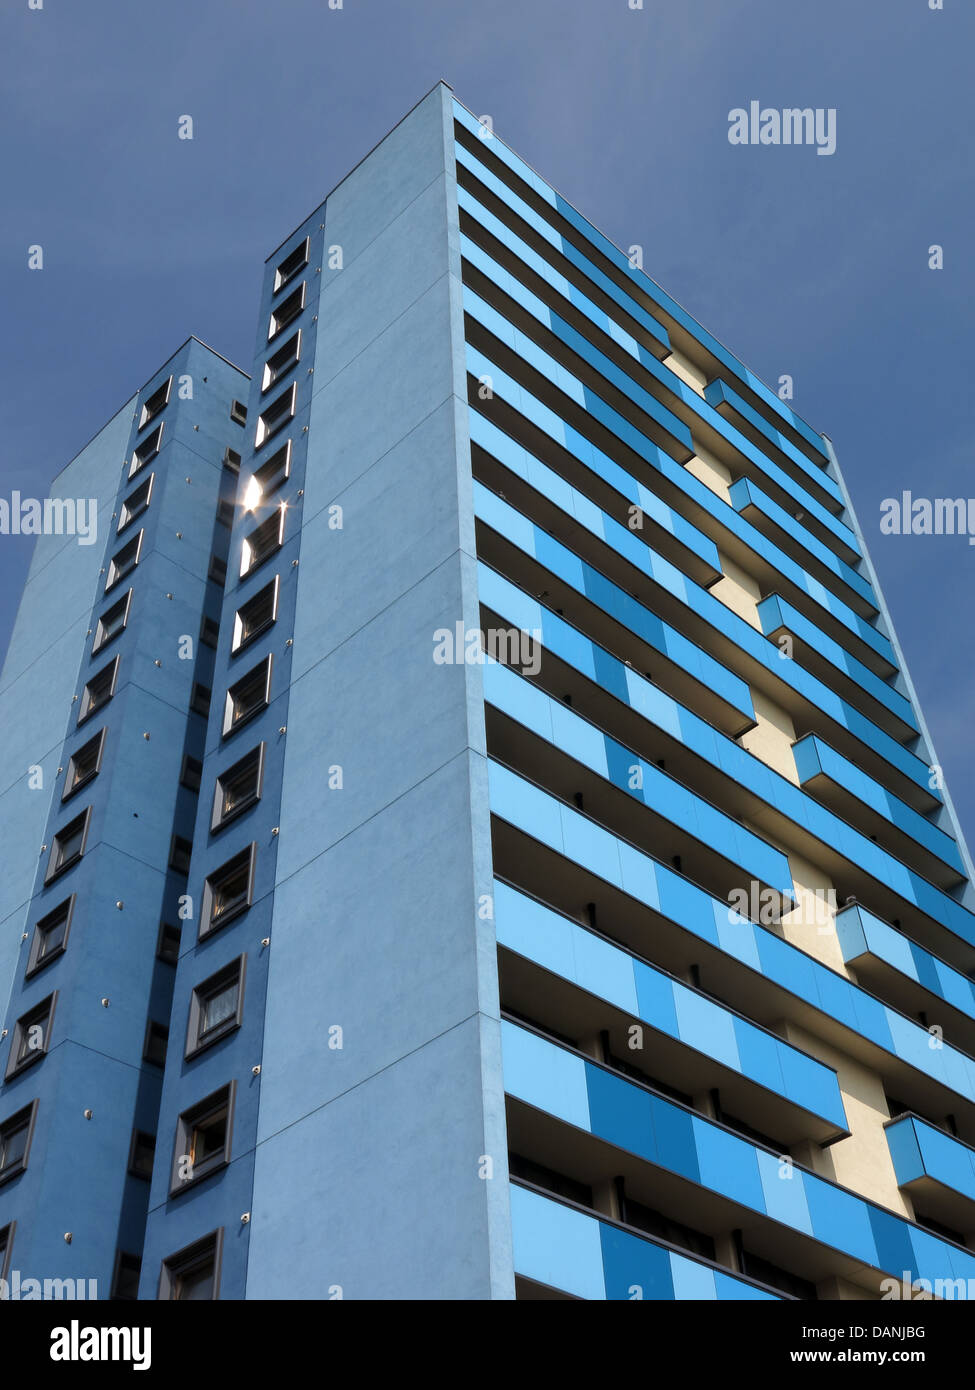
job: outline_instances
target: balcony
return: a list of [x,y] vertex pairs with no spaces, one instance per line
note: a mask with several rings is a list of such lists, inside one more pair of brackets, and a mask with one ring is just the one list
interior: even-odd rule
[[890,1120],[884,1127],[899,1186],[910,1195],[917,1212],[967,1236],[975,1231],[975,1150],[911,1113]]

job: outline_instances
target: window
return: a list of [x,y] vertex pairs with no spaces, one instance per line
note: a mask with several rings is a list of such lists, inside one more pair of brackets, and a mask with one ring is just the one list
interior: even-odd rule
[[160,423],[135,449],[129,464],[128,477],[130,481],[147,464],[159,454],[164,430],[164,421]]
[[217,523],[228,528],[232,527],[234,519],[234,504],[230,500],[224,499],[218,503],[217,514]]
[[55,834],[50,852],[48,866],[45,877],[46,884],[78,862],[83,855],[88,832],[91,813],[91,806]]
[[247,406],[238,400],[234,399],[231,404],[230,413],[230,417],[233,422],[241,426],[246,425],[247,415]]
[[189,1060],[239,1027],[242,1020],[246,956],[242,955],[194,989],[191,998],[185,1056]]
[[268,335],[268,341],[274,338],[299,316],[305,307],[306,287],[305,281],[290,295],[280,303],[270,316]]
[[128,1165],[128,1173],[149,1180],[152,1174],[156,1142],[155,1135],[135,1129],[132,1134]]
[[265,746],[262,742],[238,762],[217,777],[215,788],[211,824],[211,831],[219,830],[237,816],[253,806],[260,797],[262,788],[264,755]]
[[149,1020],[146,1031],[144,1043],[143,1059],[162,1068],[165,1064],[169,1032],[168,1028],[155,1020]]
[[118,1251],[113,1275],[110,1298],[116,1301],[137,1300],[141,1268],[141,1257],[134,1254]]
[[294,335],[265,362],[262,380],[262,393],[267,392],[299,363],[301,350],[301,332],[300,328]]
[[818,1296],[814,1284],[760,1257],[742,1249],[738,1252],[741,1273],[797,1299],[815,1301]]
[[217,648],[219,633],[219,629],[220,625],[218,620],[204,615],[201,625],[200,634],[200,642],[213,649]]
[[208,572],[208,579],[218,584],[222,587],[226,583],[227,567],[226,560],[214,554],[210,558],[210,562]]
[[150,502],[154,480],[154,474],[152,474],[123,501],[120,511],[117,533],[121,533],[136,517],[146,510]]
[[193,686],[190,707],[192,711],[199,714],[205,718],[208,717],[212,695],[212,689],[196,681]]
[[252,511],[282,485],[290,476],[292,453],[292,442],[290,439],[279,449],[252,475],[246,487],[243,501],[244,509]]
[[265,709],[269,705],[272,664],[272,657],[270,653],[265,659],[228,689],[226,697],[222,734],[226,737],[255,715]]
[[253,890],[256,861],[256,841],[252,843],[205,879],[199,935],[201,940],[249,908],[253,899]]
[[139,420],[138,428],[140,432],[157,415],[162,411],[169,402],[172,382],[172,375],[166,381],[144,400]]
[[593,1204],[593,1194],[590,1186],[515,1153],[509,1153],[509,1176],[528,1182],[569,1200],[591,1208]]
[[102,728],[98,733],[71,756],[67,765],[64,788],[62,794],[62,801],[66,800],[96,776],[100,769],[105,741],[107,734],[107,728]]
[[57,998],[56,990],[44,1000],[18,1019],[13,1030],[5,1077],[8,1081],[42,1059],[48,1051],[51,1027]]
[[188,874],[189,870],[192,851],[192,842],[184,838],[174,834],[171,840],[171,847],[169,859],[169,867],[174,870],[184,875]]
[[131,588],[126,595],[104,613],[97,622],[92,648],[92,655],[96,654],[123,631],[128,621],[132,592]]
[[66,948],[76,896],[72,895],[35,924],[24,978],[30,978],[62,954]]
[[240,578],[244,577],[256,568],[280,548],[283,541],[285,507],[283,503],[279,508],[244,539],[242,548]]
[[162,1263],[158,1299],[163,1300],[200,1301],[217,1299],[219,1290],[223,1227],[166,1259]]
[[275,433],[289,422],[294,416],[296,408],[297,384],[294,382],[259,415],[254,448],[259,448]]
[[78,722],[79,726],[112,698],[115,688],[119,657],[116,656],[85,684],[80,703]]
[[222,463],[224,468],[235,474],[239,473],[241,462],[241,455],[239,452],[227,447],[225,451]]
[[201,784],[202,762],[198,759],[190,755],[184,755],[180,775],[180,784],[194,792],[198,792]]
[[181,941],[181,929],[168,923],[161,923],[157,944],[157,958],[167,963],[175,965],[178,961]]
[[105,588],[106,593],[135,569],[139,561],[144,531],[140,530],[138,535],[120,549],[112,558],[109,565]]
[[7,1281],[9,1277],[13,1242],[17,1222],[11,1222],[0,1230],[0,1280]]
[[169,1194],[174,1195],[226,1166],[230,1159],[235,1083],[232,1081],[179,1116],[174,1151]]
[[0,1184],[17,1176],[26,1169],[34,1126],[38,1101],[34,1100],[31,1104],[18,1111],[0,1125]]
[[308,264],[310,249],[310,238],[306,237],[301,243],[280,262],[275,271],[272,294],[276,294],[297,274]]
[[275,576],[274,580],[263,588],[238,610],[235,615],[232,653],[236,654],[276,621],[279,585],[279,576]]
[[620,1190],[622,1219],[625,1223],[693,1254],[711,1261],[715,1261],[715,1244],[711,1236],[677,1221],[633,1199]]

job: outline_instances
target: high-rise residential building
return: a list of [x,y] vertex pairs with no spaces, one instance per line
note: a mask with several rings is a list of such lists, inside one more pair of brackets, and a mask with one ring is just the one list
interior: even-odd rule
[[193,339],[58,477],[55,495],[98,497],[98,545],[41,537],[3,676],[5,880],[0,984],[6,1001],[0,1094],[0,1274],[97,1280],[100,1296],[178,1299],[879,1299],[894,1288],[975,1278],[975,900],[969,856],[830,441],[807,424],[439,83],[266,260],[251,383]]

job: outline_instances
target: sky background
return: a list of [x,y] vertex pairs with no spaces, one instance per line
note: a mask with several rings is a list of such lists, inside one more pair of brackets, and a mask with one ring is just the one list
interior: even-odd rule
[[[252,361],[263,260],[440,77],[476,115],[491,115],[496,132],[620,246],[642,245],[646,271],[768,383],[792,375],[796,410],[833,440],[965,830],[975,840],[975,783],[972,602],[975,550],[964,537],[880,536],[880,503],[888,496],[973,497],[973,167],[975,4],[948,0],[939,13],[925,0],[647,0],[635,11],[628,0],[345,0],[340,11],[319,0],[49,0],[2,0],[0,102],[0,312],[4,326],[0,495],[45,496],[52,478],[191,333],[245,368]],[[728,113],[755,100],[768,107],[836,107],[838,149],[828,158],[807,147],[735,147],[728,142]],[[29,563],[32,541],[0,535],[0,652],[5,651]],[[27,270],[27,247],[43,245],[44,270]],[[928,269],[928,246],[944,246],[944,270]],[[178,118],[193,116],[194,140],[177,139]]]

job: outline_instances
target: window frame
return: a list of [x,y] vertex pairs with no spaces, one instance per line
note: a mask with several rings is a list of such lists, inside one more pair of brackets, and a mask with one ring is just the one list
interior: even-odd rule
[[[243,539],[241,553],[241,565],[239,577],[242,580],[254,572],[282,548],[284,541],[284,534],[286,510],[286,504],[282,502],[265,520],[261,522],[247,535]],[[277,518],[277,541],[257,558],[253,559],[253,549],[250,550],[251,557],[248,562],[248,550],[254,537],[265,528],[271,533]]]
[[9,1132],[15,1121],[20,1122],[26,1116],[24,1126],[18,1123],[14,1132],[18,1132],[22,1126],[26,1128],[26,1138],[23,1153],[16,1163],[5,1168],[0,1168],[0,1185],[13,1180],[27,1170],[36,1123],[39,1100],[35,1098],[25,1106],[20,1107],[0,1123],[0,1155],[9,1136]]
[[[169,1198],[177,1196],[225,1169],[231,1160],[236,1094],[236,1079],[232,1079],[178,1114],[169,1182]],[[204,1122],[218,1115],[223,1109],[226,1113],[223,1149],[206,1160],[203,1171],[198,1171],[195,1163],[192,1177],[179,1178],[179,1163],[181,1158],[188,1156],[193,1136]]]
[[[126,541],[110,559],[103,593],[107,594],[135,570],[140,562],[145,529],[141,527],[138,534],[130,540]],[[136,559],[124,570],[115,568],[119,557],[134,546]]]
[[[233,855],[204,879],[198,935],[198,941],[202,942],[222,929],[226,924],[242,915],[253,905],[257,858],[257,841],[252,841]],[[218,919],[213,918],[214,882],[220,875],[234,873],[241,868],[246,868],[247,886],[244,900],[220,914]]]
[[[226,691],[221,736],[225,740],[268,708],[271,701],[271,691],[273,664],[273,654],[269,652],[251,668],[240,676]],[[234,692],[249,681],[256,679],[263,665],[264,669],[263,698],[238,718],[234,718]]]
[[[294,334],[265,359],[262,374],[261,396],[264,395],[283,380],[289,373],[297,368],[301,359],[303,330],[299,327]],[[275,360],[284,357],[294,347],[279,369],[274,367]]]
[[[71,819],[53,835],[48,860],[48,865],[44,879],[45,886],[80,863],[85,854],[92,816],[92,807],[90,803],[86,808]],[[55,852],[61,837],[79,821],[82,821],[80,850],[69,859],[56,865]]]
[[[63,954],[66,950],[73,917],[76,895],[73,893],[35,922],[25,968],[25,980],[31,979]],[[39,952],[46,923],[54,924],[51,919],[60,919],[63,913],[65,924],[64,931],[60,943],[42,957]]]
[[[131,1135],[129,1153],[126,1170],[129,1175],[136,1177],[143,1181],[151,1181],[157,1145],[157,1135],[142,1130],[134,1125]],[[139,1147],[139,1139],[152,1139],[152,1151],[153,1161],[147,1174],[136,1166],[136,1153]],[[142,1147],[146,1147],[143,1143]]]
[[129,465],[126,481],[131,481],[161,452],[165,421],[163,419],[151,433],[135,446]]
[[[120,535],[140,516],[147,510],[151,502],[154,489],[155,472],[151,472],[147,479],[143,480],[122,502],[119,508],[119,517],[115,535]],[[130,504],[138,495],[144,492],[145,496],[144,500],[133,508]]]
[[[272,307],[269,322],[267,342],[273,341],[297,320],[307,307],[307,296],[308,282],[306,278],[292,293]],[[282,312],[287,312],[287,316],[282,323],[281,319]],[[292,303],[297,305],[291,313]]]
[[[216,775],[210,829],[211,834],[218,832],[249,810],[260,801],[262,797],[266,755],[266,744],[263,740],[223,771]],[[240,771],[251,759],[256,759],[255,793],[224,814],[220,810],[224,795],[222,788],[231,775]]]
[[[173,375],[171,374],[166,381],[152,391],[142,402],[137,430],[139,433],[157,416],[168,406],[171,398]],[[161,402],[152,409],[152,404],[160,394],[164,397]]]
[[282,429],[287,427],[295,418],[297,409],[297,382],[293,381],[276,397],[267,403],[259,414],[255,433],[254,450],[258,451]]
[[[278,264],[275,269],[272,285],[272,297],[276,296],[288,284],[309,264],[310,256],[310,236],[306,235]],[[293,267],[285,269],[291,261],[295,262]]]
[[[190,1061],[238,1030],[242,1024],[243,1018],[247,955],[243,952],[195,986],[191,990],[184,1055],[184,1060]],[[210,1032],[210,1036],[200,1038],[200,1030],[206,1000],[220,991],[221,986],[235,980],[237,985],[237,998],[235,1012]]]
[[246,403],[236,398],[232,398],[229,414],[231,421],[241,427],[246,426],[248,410]]
[[11,1261],[17,1223],[15,1218],[0,1229],[0,1241],[4,1242],[0,1248],[0,1279],[6,1283],[9,1279]]
[[[280,591],[280,573],[274,575],[273,579],[237,609],[234,616],[234,628],[231,643],[231,656],[235,657],[247,648],[260,636],[272,627],[277,620]],[[263,622],[245,637],[242,636],[243,628],[241,613],[264,595],[268,589],[272,589],[271,604],[271,616]]]
[[[80,699],[78,720],[75,727],[79,727],[111,701],[116,691],[118,668],[121,653],[117,653],[106,664],[87,681],[83,687]],[[89,688],[94,682],[102,677],[111,668],[109,692],[104,699],[93,706],[89,703],[86,709]]]
[[213,1265],[213,1289],[211,1301],[218,1301],[222,1268],[223,1240],[224,1228],[221,1226],[179,1250],[161,1261],[157,1300],[178,1301],[171,1291],[178,1286],[179,1278],[193,1272],[205,1262]]
[[[178,964],[182,939],[182,929],[162,918],[157,935],[156,959],[175,968]],[[171,959],[164,953],[163,946],[167,931],[176,933],[176,955]]]
[[[138,1289],[141,1277],[142,1258],[133,1252],[124,1251],[120,1247],[116,1252],[110,1289],[109,1301],[136,1301],[138,1297]],[[136,1291],[134,1295],[124,1295],[118,1292],[118,1287],[123,1261],[133,1261],[138,1267],[138,1273],[136,1277]]]
[[[245,492],[245,510],[253,513],[290,479],[293,454],[293,439],[289,438],[252,473]],[[246,502],[247,494],[255,483],[260,489],[260,496],[250,503]]]
[[[65,769],[64,782],[60,803],[65,803],[91,782],[100,773],[109,726],[104,725],[98,732],[85,742],[70,755]],[[94,768],[74,783],[71,782],[72,771],[77,758],[95,743],[97,744]]]
[[[125,596],[114,603],[100,615],[96,623],[91,652],[92,658],[100,653],[104,648],[119,637],[127,628],[130,616],[133,591],[131,586]],[[123,609],[123,615],[121,625],[107,636],[104,629],[105,620],[118,609]]]
[[[55,988],[50,994],[29,1009],[17,1019],[11,1032],[10,1046],[3,1081],[8,1082],[19,1076],[42,1060],[48,1053],[53,1021],[59,992]],[[43,1046],[31,1050],[26,1057],[22,1058],[18,1055],[21,1049],[26,1031],[41,1020],[34,1015],[40,1015],[42,1010],[45,1022],[43,1030]]]

